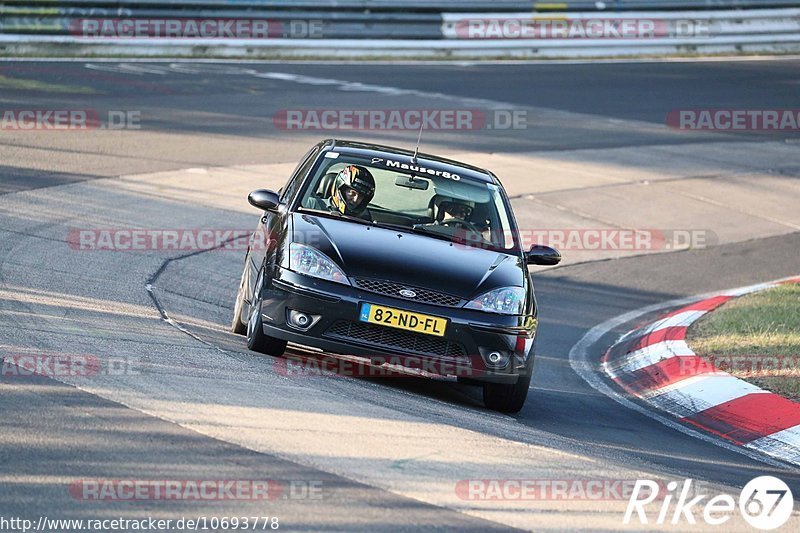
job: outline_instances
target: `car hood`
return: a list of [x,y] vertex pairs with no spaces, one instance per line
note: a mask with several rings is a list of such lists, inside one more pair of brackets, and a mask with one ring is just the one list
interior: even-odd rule
[[431,289],[469,299],[494,288],[510,286],[526,287],[527,273],[520,257],[488,250],[461,245],[427,236],[296,212],[293,216],[293,241],[307,244],[318,249],[339,264],[349,277],[389,280],[406,285]]

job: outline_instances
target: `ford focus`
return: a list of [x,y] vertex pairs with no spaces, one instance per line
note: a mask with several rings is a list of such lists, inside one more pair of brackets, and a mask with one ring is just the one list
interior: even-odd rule
[[561,254],[545,245],[523,249],[509,200],[498,178],[489,171],[447,159],[391,147],[326,139],[309,150],[281,191],[257,190],[249,194],[249,202],[263,213],[250,241],[234,309],[232,331],[246,336],[249,349],[280,357],[290,342],[336,354],[347,354],[457,378],[462,382],[482,386],[485,406],[503,412],[519,412],[527,396],[533,371],[537,320],[537,306],[528,265],[557,265]]

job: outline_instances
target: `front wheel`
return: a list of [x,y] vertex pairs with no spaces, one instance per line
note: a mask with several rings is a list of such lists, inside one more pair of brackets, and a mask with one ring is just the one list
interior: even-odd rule
[[530,386],[532,375],[532,364],[528,364],[524,375],[520,375],[516,383],[512,384],[490,383],[484,383],[483,388],[483,397],[485,406],[490,409],[506,413],[516,413],[521,410],[526,400]]
[[230,329],[232,333],[240,335],[246,335],[247,327],[244,321],[243,311],[244,307],[245,277],[247,268],[247,264],[245,264],[245,268],[243,271],[238,292],[236,297],[231,327]]
[[264,334],[263,330],[262,311],[262,298],[261,294],[263,281],[263,270],[259,274],[255,287],[254,294],[250,306],[246,332],[247,342],[247,346],[251,350],[278,357],[283,355],[287,345],[287,341],[273,337]]

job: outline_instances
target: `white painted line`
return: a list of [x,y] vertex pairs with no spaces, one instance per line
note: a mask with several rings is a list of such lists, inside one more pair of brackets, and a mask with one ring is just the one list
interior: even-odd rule
[[[223,74],[249,76],[259,78],[306,85],[327,87],[344,92],[364,92],[375,93],[390,96],[408,96],[437,99],[449,102],[458,102],[465,106],[473,106],[486,109],[497,109],[501,110],[518,109],[534,109],[516,104],[487,99],[457,96],[450,94],[374,84],[366,84],[349,80],[304,75],[283,72],[263,71],[242,67],[226,66],[222,69],[203,69],[201,65],[195,65],[177,62],[173,62],[165,67],[160,66],[150,68],[155,72],[165,68],[169,71],[186,74]],[[141,75],[144,71],[127,67],[125,63],[101,63],[93,60],[84,64],[86,69]]]
[[749,442],[744,446],[768,454],[796,464],[800,464],[800,425],[798,425]]
[[318,86],[332,86],[339,90],[347,92],[369,92],[394,96],[415,96],[427,98],[443,99],[449,102],[457,101],[490,109],[521,109],[525,107],[509,103],[480,98],[462,97],[449,94],[373,84],[366,84],[352,81],[279,72],[259,72],[253,71],[252,76],[260,78],[271,79],[302,84]]
[[657,321],[637,331],[644,333],[650,333],[671,327],[687,327],[707,313],[709,311],[703,310],[696,310],[692,311],[684,311],[663,319]]
[[623,374],[632,372],[670,358],[678,356],[692,356],[696,354],[689,348],[685,341],[669,340],[657,343],[632,352],[627,356],[618,361],[609,362],[605,364],[605,370],[612,378]]
[[723,295],[736,297],[752,293],[776,286],[779,283],[775,282],[770,282],[736,289],[728,291],[722,292]]
[[[674,400],[677,397],[687,397],[682,392],[684,388],[701,387],[707,387],[710,385],[703,381],[710,378],[731,378],[729,373],[722,371],[716,371],[714,372],[709,372],[698,375],[687,376],[685,379],[668,384],[659,388],[643,392],[637,395],[643,399],[651,401],[661,399],[667,404],[670,398]],[[697,403],[698,412],[712,406],[701,407],[702,402]],[[676,416],[683,417],[673,412]]]
[[742,397],[749,394],[769,394],[769,392],[747,382],[723,372],[712,374],[705,374],[688,378],[658,390],[647,397],[648,401],[657,407],[681,418],[689,417],[705,410]]

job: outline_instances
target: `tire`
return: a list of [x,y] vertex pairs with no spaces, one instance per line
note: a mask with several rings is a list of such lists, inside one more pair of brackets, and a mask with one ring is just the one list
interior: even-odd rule
[[278,357],[282,356],[285,351],[287,345],[287,341],[263,334],[262,309],[262,298],[261,293],[263,282],[263,269],[259,274],[250,306],[246,332],[247,341],[247,345],[250,350]]
[[488,383],[484,383],[483,388],[483,397],[485,406],[490,409],[505,413],[516,413],[520,411],[524,405],[527,396],[531,381],[533,368],[532,361],[533,357],[531,355],[531,363],[527,365],[525,374],[520,376],[516,383],[512,384]]
[[232,321],[230,329],[232,333],[240,335],[245,335],[247,331],[247,327],[246,323],[243,319],[244,303],[244,289],[245,275],[247,267],[246,263],[243,271],[235,303]]

